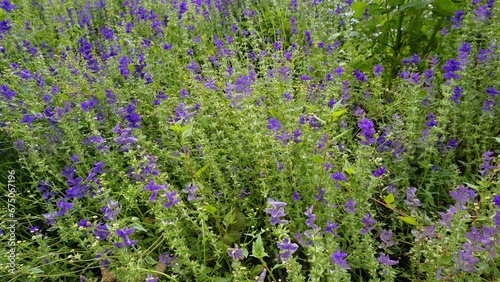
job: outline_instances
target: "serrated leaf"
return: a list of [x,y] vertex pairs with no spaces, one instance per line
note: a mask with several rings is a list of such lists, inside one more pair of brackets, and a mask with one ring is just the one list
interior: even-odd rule
[[130,225],[132,228],[142,231],[147,232],[147,231],[141,224],[137,223],[134,223]]
[[398,218],[411,225],[417,225],[417,220],[415,218],[409,217],[398,216]]
[[268,254],[266,253],[264,248],[262,239],[260,233],[257,237],[256,241],[253,242],[252,247],[252,256],[260,259],[264,259],[263,258],[268,256]]
[[390,204],[394,202],[395,200],[394,196],[392,193],[388,195],[384,198],[385,203],[389,205]]

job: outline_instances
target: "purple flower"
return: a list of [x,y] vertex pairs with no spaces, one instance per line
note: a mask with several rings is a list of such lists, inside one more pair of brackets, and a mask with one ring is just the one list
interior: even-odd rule
[[417,200],[415,193],[417,189],[418,188],[410,187],[406,189],[406,200],[403,201],[408,205],[413,206],[422,206],[418,198]]
[[280,254],[280,258],[283,264],[284,263],[285,263],[288,258],[297,250],[299,246],[298,245],[294,243],[290,243],[290,242],[289,238],[285,238],[282,243],[278,242],[277,243],[278,248],[282,251],[286,251],[284,253]]
[[280,130],[282,126],[281,125],[279,121],[273,118],[269,118],[271,119],[268,119],[268,125],[265,127],[269,130],[275,131],[276,132]]
[[10,30],[11,28],[11,26],[9,26],[9,21],[7,20],[2,20],[4,21],[0,21],[0,39],[3,38],[3,34]]
[[451,100],[457,104],[461,103],[459,99],[463,96],[462,94],[463,90],[458,86],[455,86],[453,90],[452,95],[450,98]]
[[341,268],[347,270],[351,269],[346,260],[343,259],[346,258],[348,254],[346,253],[342,253],[340,248],[338,248],[337,252],[331,255],[331,262],[336,265],[337,265]]
[[196,198],[195,195],[197,191],[198,186],[197,184],[193,185],[192,183],[188,183],[186,186],[186,188],[181,191],[187,194],[188,194],[188,201],[198,200],[202,198]]
[[11,12],[12,10],[16,8],[16,5],[11,4],[9,0],[2,0],[0,3],[0,8],[1,8],[7,12]]
[[452,225],[453,216],[456,212],[455,208],[452,206],[450,206],[446,213],[440,212],[438,212],[442,219],[438,221],[439,224],[448,228],[449,229],[451,229],[452,228],[451,223]]
[[158,191],[159,190],[165,188],[164,186],[160,185],[155,185],[154,181],[152,179],[148,184],[144,186],[144,189],[152,192],[152,194],[149,199],[150,202],[154,201],[157,195]]
[[479,259],[475,257],[473,253],[474,249],[469,243],[465,243],[463,244],[462,245],[462,249],[458,251],[458,256],[456,256],[452,258],[459,270],[466,272],[476,272],[475,265],[481,261]]
[[299,201],[301,198],[300,194],[296,191],[293,192],[292,201]]
[[378,259],[377,260],[380,264],[384,265],[385,268],[389,267],[389,266],[398,264],[398,261],[391,260],[389,256],[385,254],[381,253]]
[[178,203],[179,201],[178,199],[174,198],[177,193],[178,192],[174,190],[173,192],[167,191],[166,191],[164,195],[167,197],[167,201],[163,206],[163,207],[168,208]]
[[495,89],[494,87],[489,87],[491,88],[487,88],[485,91],[490,97],[494,97],[496,95],[500,95],[500,92]]
[[338,172],[338,171],[330,175],[330,179],[331,178],[335,181],[336,185],[336,188],[340,188],[339,181],[347,181],[347,177],[341,172]]
[[469,200],[473,200],[476,196],[477,194],[474,190],[465,188],[464,186],[459,186],[456,191],[449,191],[450,196],[456,201],[455,206],[456,209],[461,210],[465,210],[465,206],[466,204]]
[[381,235],[380,233],[380,238],[382,241],[383,242],[381,247],[384,248],[390,247],[394,245],[394,241],[391,240],[393,235],[390,231],[386,230],[382,230]]
[[272,208],[266,208],[265,211],[271,215],[271,219],[270,220],[271,225],[275,225],[279,223],[285,224],[289,222],[286,220],[280,219],[280,217],[286,216],[287,213],[284,212],[284,208],[282,208],[288,204],[284,202],[278,202],[271,198],[268,198],[268,204],[272,205],[274,207]]
[[442,68],[445,73],[443,74],[443,78],[448,79],[456,79],[461,78],[461,76],[454,73],[457,71],[458,71],[462,70],[461,65],[461,63],[452,58],[453,59],[448,60],[444,66]]
[[345,211],[352,213],[353,213],[358,209],[354,208],[357,206],[357,203],[352,201],[352,199],[348,198],[346,203],[343,206]]
[[428,116],[427,114],[427,119],[429,120],[425,125],[428,127],[434,127],[439,125],[434,121],[436,120],[434,120],[436,116],[431,113]]
[[491,112],[493,109],[497,104],[497,102],[496,101],[491,99],[492,100],[487,100],[483,102],[483,108],[482,106],[481,110],[487,112]]
[[314,222],[316,219],[316,215],[312,213],[313,211],[314,206],[312,205],[303,213],[309,218],[306,220],[306,224],[309,228],[310,227],[315,230],[319,230],[320,229]]
[[364,234],[372,230],[373,229],[373,225],[377,222],[375,220],[371,219],[371,217],[370,213],[367,212],[365,215],[365,217],[361,219],[361,223],[362,222],[364,226],[359,232],[359,234]]
[[115,217],[121,210],[121,207],[117,208],[118,204],[118,202],[114,202],[110,199],[109,198],[107,204],[103,209],[102,207],[101,211],[104,214],[103,219],[108,221],[112,221]]
[[364,136],[365,140],[366,141],[361,141],[360,143],[364,145],[368,145],[374,143],[376,140],[371,136],[375,133],[374,126],[373,122],[367,118],[362,118],[362,119],[358,121],[358,126],[362,131],[359,133]]
[[325,193],[325,190],[322,189],[321,186],[318,186],[317,190],[317,194],[314,194],[313,197],[316,201],[320,202],[325,201],[324,197]]
[[500,227],[500,210],[498,210],[493,218],[493,222],[496,227]]
[[421,61],[418,54],[413,54],[415,55],[412,55],[411,59],[403,59],[402,62],[404,64],[416,64],[420,62]]
[[280,134],[276,134],[275,139],[281,141],[283,146],[286,146],[288,142],[288,140],[292,138],[293,136],[293,134],[288,134],[284,131]]
[[168,267],[168,266],[172,266],[172,261],[176,259],[178,257],[173,256],[172,257],[170,252],[166,252],[168,253],[161,253],[159,256],[159,262],[163,264]]
[[373,71],[374,76],[377,77],[382,75],[383,68],[382,65],[378,64],[374,66]]
[[334,71],[338,77],[341,77],[343,72],[344,72],[344,70],[340,65],[339,67],[334,70]]
[[263,267],[262,270],[262,272],[258,275],[260,276],[255,277],[255,278],[254,282],[263,282],[265,279],[267,271],[267,269]]
[[1,85],[0,88],[0,94],[2,94],[6,99],[10,101],[16,94],[13,90],[12,90],[6,85]]
[[466,14],[461,10],[459,10],[455,12],[453,17],[450,18],[450,20],[453,24],[452,25],[452,29],[456,29],[459,28],[463,19],[464,14]]
[[500,207],[500,195],[496,195],[495,197],[494,195],[493,201],[493,205],[496,207]]
[[228,248],[226,252],[233,260],[240,260],[244,259],[244,255],[242,250],[238,248],[238,245],[236,244],[235,243],[234,248]]
[[327,220],[326,225],[325,229],[324,227],[324,232],[331,233],[333,236],[338,237],[338,235],[334,230],[338,229],[338,224],[335,222],[332,223],[330,220]]
[[358,81],[362,82],[366,82],[367,80],[367,76],[362,72],[357,69],[354,69],[353,74],[353,75]]
[[139,241],[135,240],[131,240],[128,238],[128,234],[129,235],[135,231],[135,229],[134,228],[128,229],[125,226],[122,230],[118,229],[117,231],[116,229],[116,235],[120,236],[123,239],[124,243],[118,242],[119,243],[114,243],[115,248],[119,248],[131,246],[137,243]]
[[92,226],[92,225],[86,217],[85,219],[81,219],[77,224],[78,227],[87,228],[91,226]]
[[382,165],[381,167],[377,169],[373,172],[373,176],[377,177],[378,178],[382,176],[385,172],[385,169]]
[[108,230],[107,226],[104,224],[98,224],[94,230],[93,233],[96,239],[97,239],[100,241],[104,241],[110,233]]
[[240,190],[240,194],[239,197],[240,199],[244,198],[252,193],[248,192],[243,188]]
[[21,151],[21,152],[25,150],[25,145],[24,141],[18,138],[17,140],[13,142],[13,146],[15,150],[20,151]]

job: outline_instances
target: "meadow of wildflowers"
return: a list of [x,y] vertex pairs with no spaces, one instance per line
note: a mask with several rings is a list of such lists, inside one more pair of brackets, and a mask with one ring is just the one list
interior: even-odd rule
[[2,281],[459,281],[500,281],[500,265],[500,17],[496,0],[344,0],[98,0],[0,0],[0,275]]

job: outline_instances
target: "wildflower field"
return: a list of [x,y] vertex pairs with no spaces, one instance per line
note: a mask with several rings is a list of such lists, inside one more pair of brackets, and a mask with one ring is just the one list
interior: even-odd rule
[[0,281],[168,281],[500,281],[500,14],[494,0],[109,0],[0,0]]

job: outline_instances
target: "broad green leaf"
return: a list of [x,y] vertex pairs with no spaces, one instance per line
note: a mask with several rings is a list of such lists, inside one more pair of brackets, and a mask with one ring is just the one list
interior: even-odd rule
[[354,17],[358,18],[362,16],[363,16],[364,11],[367,4],[366,2],[356,2],[352,4],[351,7],[354,12]]
[[332,116],[334,119],[335,120],[342,115],[348,111],[345,109],[341,109],[343,110],[334,111],[332,114]]
[[177,133],[183,132],[181,130],[181,128],[177,123],[175,124],[171,126],[170,125],[170,129]]
[[392,6],[399,6],[404,4],[404,0],[388,0],[386,1],[387,5]]
[[264,248],[262,239],[260,233],[257,237],[256,241],[253,242],[252,247],[252,256],[253,256],[259,259],[263,259],[263,258],[268,256],[268,254],[266,253]]
[[398,216],[398,218],[411,225],[417,225],[417,222],[415,218],[409,217]]
[[388,205],[392,204],[395,200],[395,198],[393,194],[391,193],[392,194],[388,194],[384,199],[385,203]]
[[499,143],[500,143],[500,137],[491,137],[494,139]]
[[211,205],[206,205],[205,207],[205,211],[206,210],[212,214],[214,216],[215,216],[215,212],[217,211],[216,207],[215,207]]
[[352,165],[353,164],[350,164],[346,159],[345,161],[343,171],[344,171],[351,175],[354,173],[354,169]]
[[181,132],[182,130],[182,137],[185,138],[190,137],[192,135],[192,131],[193,127],[192,125],[188,125],[183,127],[182,126]]
[[434,12],[435,12],[442,15],[443,16],[452,16],[458,9],[457,5],[456,5],[450,0],[435,0],[433,3],[434,8]]
[[157,261],[150,256],[147,256],[145,259],[145,260],[148,264],[153,265],[157,264]]
[[411,8],[421,9],[425,7],[432,2],[430,1],[421,1],[417,2],[411,2],[403,5],[399,7],[399,11],[400,9],[401,11],[406,9]]

